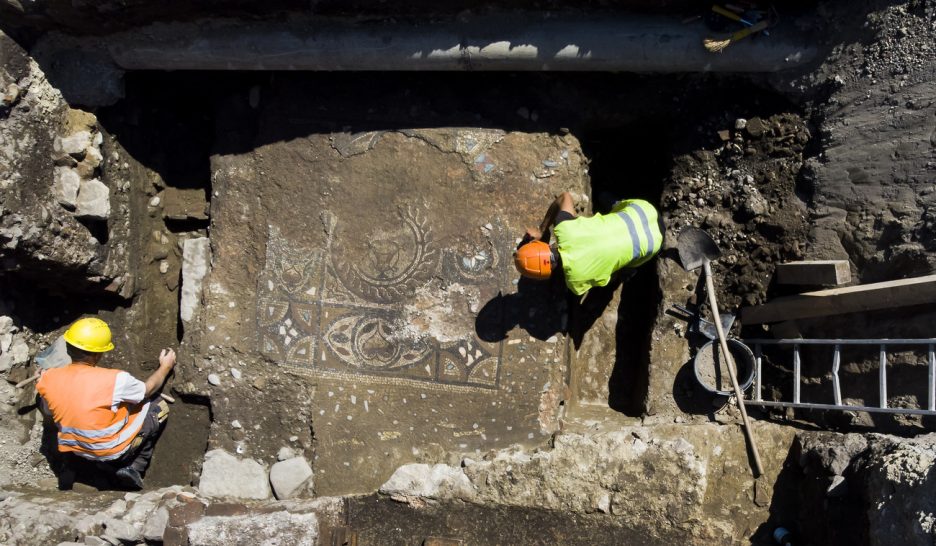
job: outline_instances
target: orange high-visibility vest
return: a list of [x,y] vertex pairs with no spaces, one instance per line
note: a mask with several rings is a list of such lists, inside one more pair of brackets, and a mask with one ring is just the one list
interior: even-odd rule
[[100,368],[80,363],[73,363],[65,367],[49,369],[43,373],[37,384],[37,390],[48,405],[58,429],[58,449],[62,452],[73,452],[85,458],[96,460],[114,460],[126,452],[145,420],[140,414],[143,404],[132,405],[120,404],[115,411],[111,410],[116,380],[120,370]]

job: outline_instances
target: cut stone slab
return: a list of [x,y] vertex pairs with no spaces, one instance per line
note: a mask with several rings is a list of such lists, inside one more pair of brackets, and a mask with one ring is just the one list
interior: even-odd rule
[[272,467],[270,473],[270,481],[276,498],[281,500],[291,498],[297,495],[309,482],[313,475],[312,469],[304,457],[294,457],[275,463]]
[[852,281],[848,260],[817,260],[815,261],[803,261],[783,263],[776,266],[777,284],[796,285],[815,285],[838,286]]
[[59,166],[54,168],[54,177],[53,192],[58,203],[67,208],[73,210],[77,207],[77,203],[81,180],[79,174],[74,168]]
[[210,497],[220,497],[244,499],[266,499],[270,497],[270,489],[266,471],[261,464],[251,459],[240,459],[221,449],[215,449],[206,453],[199,485],[200,494]]
[[97,179],[93,179],[81,182],[76,204],[77,205],[76,216],[89,219],[98,220],[108,220],[111,210],[109,189],[104,183]]
[[192,320],[201,302],[203,280],[207,274],[210,266],[211,256],[210,240],[206,237],[185,240],[183,248],[182,281],[180,312],[182,320],[188,322]]
[[267,514],[246,516],[213,516],[205,517],[187,526],[189,542],[190,546],[228,546],[232,544],[248,544],[278,546],[316,546],[319,534],[319,525],[317,516],[311,513],[301,514],[293,514],[284,511]]

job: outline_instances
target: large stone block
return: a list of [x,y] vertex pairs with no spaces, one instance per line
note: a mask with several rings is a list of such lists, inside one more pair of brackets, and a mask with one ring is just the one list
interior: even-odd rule
[[[206,293],[202,349],[227,350],[255,363],[258,373],[274,375],[288,372],[316,387],[309,403],[317,442],[315,467],[316,493],[326,495],[373,491],[401,464],[418,461],[424,454],[473,453],[517,443],[539,445],[554,431],[567,377],[566,292],[562,284],[518,282],[511,255],[526,226],[537,223],[556,194],[568,189],[582,200],[587,191],[586,162],[575,137],[504,132],[500,130],[450,128],[324,134],[312,132],[301,138],[284,139],[264,134],[259,138],[270,143],[243,155],[213,157],[212,244],[215,253]],[[265,107],[263,127],[303,130],[304,97],[282,97],[282,103]],[[308,422],[295,421],[294,429],[301,430]]]
[[275,512],[275,513],[246,516],[227,516],[207,517],[188,525],[188,537],[190,546],[227,546],[233,544],[279,545],[302,546],[316,546],[319,533],[318,517],[313,513],[293,514],[286,512]]
[[312,469],[304,457],[294,457],[276,463],[271,467],[270,476],[270,481],[274,492],[277,499],[287,499],[296,496],[309,482],[313,475]]
[[209,497],[224,497],[246,499],[265,499],[270,497],[270,490],[266,471],[260,463],[250,459],[239,459],[223,450],[215,449],[206,453],[198,488],[202,494]]

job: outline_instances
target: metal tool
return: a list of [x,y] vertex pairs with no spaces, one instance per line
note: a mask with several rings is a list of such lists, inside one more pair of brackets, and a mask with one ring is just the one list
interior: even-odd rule
[[[717,332],[713,323],[700,317],[697,313],[691,311],[685,307],[680,305],[673,305],[672,307],[687,316],[681,318],[689,323],[689,332],[701,334],[711,340],[717,340]],[[729,331],[733,324],[736,318],[736,314],[726,313],[721,313],[720,318],[723,331]]]
[[[698,228],[685,227],[678,237],[677,246],[680,259],[684,268],[688,271],[703,267],[706,285],[706,292],[708,296],[714,317],[720,317],[710,261],[721,256],[719,248],[712,238],[704,231]],[[762,465],[751,425],[748,418],[744,402],[744,394],[738,383],[735,362],[729,349],[720,320],[715,320],[714,323],[721,348],[724,355],[735,395],[737,405],[741,414],[745,432],[751,452],[757,477],[763,474]]]

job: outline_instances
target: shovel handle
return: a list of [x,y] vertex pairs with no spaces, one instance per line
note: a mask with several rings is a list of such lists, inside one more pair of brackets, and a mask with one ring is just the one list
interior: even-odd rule
[[15,388],[22,388],[31,383],[39,379],[41,373],[37,373],[32,376],[16,384],[15,383]]
[[715,318],[714,323],[718,336],[721,349],[725,359],[736,398],[737,405],[742,416],[744,430],[752,455],[757,478],[763,475],[763,468],[753,431],[749,421],[744,403],[743,392],[740,388],[737,378],[735,363],[732,355],[728,347],[724,332],[721,324],[717,301],[712,274],[710,261],[705,259],[704,266],[707,293],[710,299],[713,314]]

